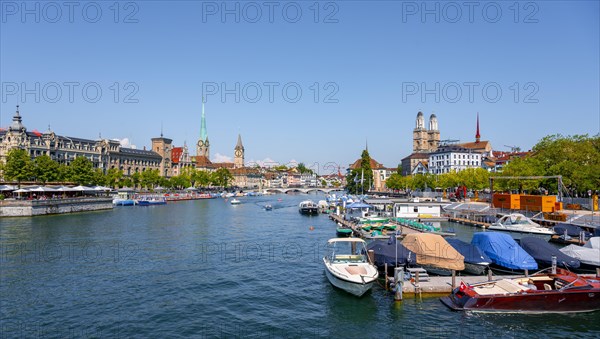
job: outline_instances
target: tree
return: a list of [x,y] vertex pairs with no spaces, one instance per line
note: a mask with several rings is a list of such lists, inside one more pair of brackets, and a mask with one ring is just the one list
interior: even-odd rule
[[169,186],[175,189],[182,189],[190,186],[191,185],[190,181],[186,175],[182,174],[179,174],[181,175],[170,177],[169,182],[168,186]]
[[131,180],[133,188],[137,188],[141,181],[141,175],[139,172],[135,172],[132,176],[131,174]]
[[304,163],[300,163],[297,165],[297,169],[300,173],[301,174],[307,173],[309,174],[313,174],[313,170],[310,169],[306,167]]
[[221,187],[225,187],[225,188],[229,186],[229,182],[233,180],[233,176],[228,169],[224,168],[220,168],[211,174],[211,181],[213,185]]
[[11,180],[16,180],[20,186],[21,181],[29,180],[32,175],[32,162],[29,155],[25,150],[21,149],[13,149],[8,152],[7,157],[6,163],[4,167],[4,175],[6,179]]
[[94,185],[105,186],[107,182],[107,177],[103,172],[101,169],[98,168],[93,171],[93,175],[92,182]]
[[211,175],[208,171],[200,170],[196,170],[192,176],[192,184],[196,187],[207,187],[210,185],[211,181]]
[[155,169],[149,169],[144,171],[143,171],[140,176],[140,182],[142,186],[142,187],[151,188],[159,184],[160,178],[159,170]]
[[350,171],[346,178],[346,189],[349,193],[353,194],[362,193],[369,190],[372,185],[374,184],[373,179],[373,172],[371,166],[371,159],[369,154],[367,150],[363,150],[362,155],[361,153],[360,167]]
[[94,179],[94,175],[93,164],[87,157],[81,156],[75,159],[69,166],[71,174],[71,180],[79,185],[88,185],[92,183]]
[[56,181],[60,178],[59,165],[56,161],[52,160],[50,156],[46,155],[42,155],[35,158],[33,162],[33,173],[36,180],[44,184],[48,182]]
[[118,183],[122,180],[123,176],[123,171],[116,168],[110,168],[106,173],[106,185],[107,185],[112,188],[113,187],[117,186],[117,182]]

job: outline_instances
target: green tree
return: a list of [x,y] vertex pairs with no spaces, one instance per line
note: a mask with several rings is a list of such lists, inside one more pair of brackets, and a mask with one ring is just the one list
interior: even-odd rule
[[297,166],[297,170],[298,170],[300,174],[308,173],[309,174],[313,174],[313,170],[310,169],[306,167],[304,163],[299,163]]
[[131,175],[131,178],[132,186],[130,187],[137,188],[141,181],[141,175],[139,172],[135,172],[135,173]]
[[94,171],[92,162],[86,157],[82,156],[76,158],[69,166],[71,174],[71,180],[75,183],[79,185],[88,185],[92,183],[94,179]]
[[7,157],[6,163],[4,167],[4,175],[6,179],[11,180],[16,180],[19,186],[22,181],[29,180],[32,176],[32,167],[33,167],[31,159],[29,155],[25,150],[19,149],[13,149],[8,152]]
[[106,176],[101,169],[98,168],[93,171],[93,176],[92,183],[95,185],[101,186],[105,186],[107,182],[107,178]]
[[60,168],[59,164],[56,161],[52,160],[50,156],[46,155],[42,155],[35,158],[33,162],[33,173],[37,181],[39,181],[44,184],[48,182],[53,182],[59,180],[60,176],[59,168]]
[[112,168],[106,171],[106,185],[107,185],[112,188],[116,187],[118,183],[122,180],[123,176],[123,171],[116,168]]
[[220,168],[211,174],[211,181],[215,186],[224,187],[228,187],[230,182],[234,179],[233,176],[229,170],[225,168]]
[[155,169],[149,169],[142,172],[140,178],[140,182],[142,186],[143,187],[148,188],[152,188],[157,185],[158,185],[160,181],[160,177],[159,170]]
[[188,179],[187,175],[181,174],[180,175],[171,177],[169,180],[168,186],[173,188],[176,189],[183,189],[189,187],[191,184],[190,180]]
[[373,172],[371,166],[371,159],[369,154],[367,150],[363,150],[361,156],[360,167],[350,171],[346,178],[346,189],[349,193],[354,194],[362,193],[367,192],[374,183],[373,178]]
[[192,184],[196,187],[208,187],[211,183],[211,175],[208,171],[200,170],[196,170],[193,175],[192,178]]

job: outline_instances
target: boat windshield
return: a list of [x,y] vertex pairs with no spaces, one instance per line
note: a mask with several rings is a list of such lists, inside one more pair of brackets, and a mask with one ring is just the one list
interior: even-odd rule
[[329,257],[332,262],[339,263],[357,263],[366,262],[367,259],[364,253],[366,253],[366,248],[362,242],[336,242],[329,245],[331,249],[331,253]]

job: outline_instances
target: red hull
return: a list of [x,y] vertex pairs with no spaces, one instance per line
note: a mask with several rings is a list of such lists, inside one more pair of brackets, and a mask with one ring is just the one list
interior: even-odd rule
[[[493,312],[541,313],[556,312],[586,312],[600,310],[600,278],[580,277],[570,272],[560,270],[559,274],[553,275],[549,274],[537,275],[531,277],[535,282],[537,290],[530,290],[514,284],[518,281],[530,279],[524,278],[504,279],[500,281],[478,284],[470,286],[464,285],[460,288],[455,289],[449,297],[442,298],[442,302],[453,310],[462,311]],[[506,291],[502,293],[496,293],[502,291],[500,285],[508,286],[508,290],[514,287],[515,291]]]

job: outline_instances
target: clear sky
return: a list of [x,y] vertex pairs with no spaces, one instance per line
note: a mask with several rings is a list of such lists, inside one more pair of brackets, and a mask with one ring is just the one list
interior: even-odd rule
[[506,150],[505,144],[528,149],[547,134],[595,134],[600,132],[599,79],[600,10],[598,1],[548,1],[526,2],[468,2],[354,1],[322,2],[234,2],[169,1],[91,2],[12,2],[2,0],[0,11],[0,75],[2,95],[0,125],[7,127],[18,103],[27,129],[45,131],[49,125],[58,134],[89,138],[126,138],[139,148],[150,145],[150,138],[163,132],[179,146],[186,142],[193,154],[200,131],[201,101],[205,94],[207,123],[213,161],[232,156],[238,133],[243,137],[247,161],[271,159],[284,164],[292,160],[322,167],[329,162],[342,164],[342,168],[359,157],[367,139],[371,157],[392,168],[412,151],[412,132],[417,111],[437,114],[442,139],[474,140],[476,113],[480,114],[482,140],[490,140],[495,149]]

